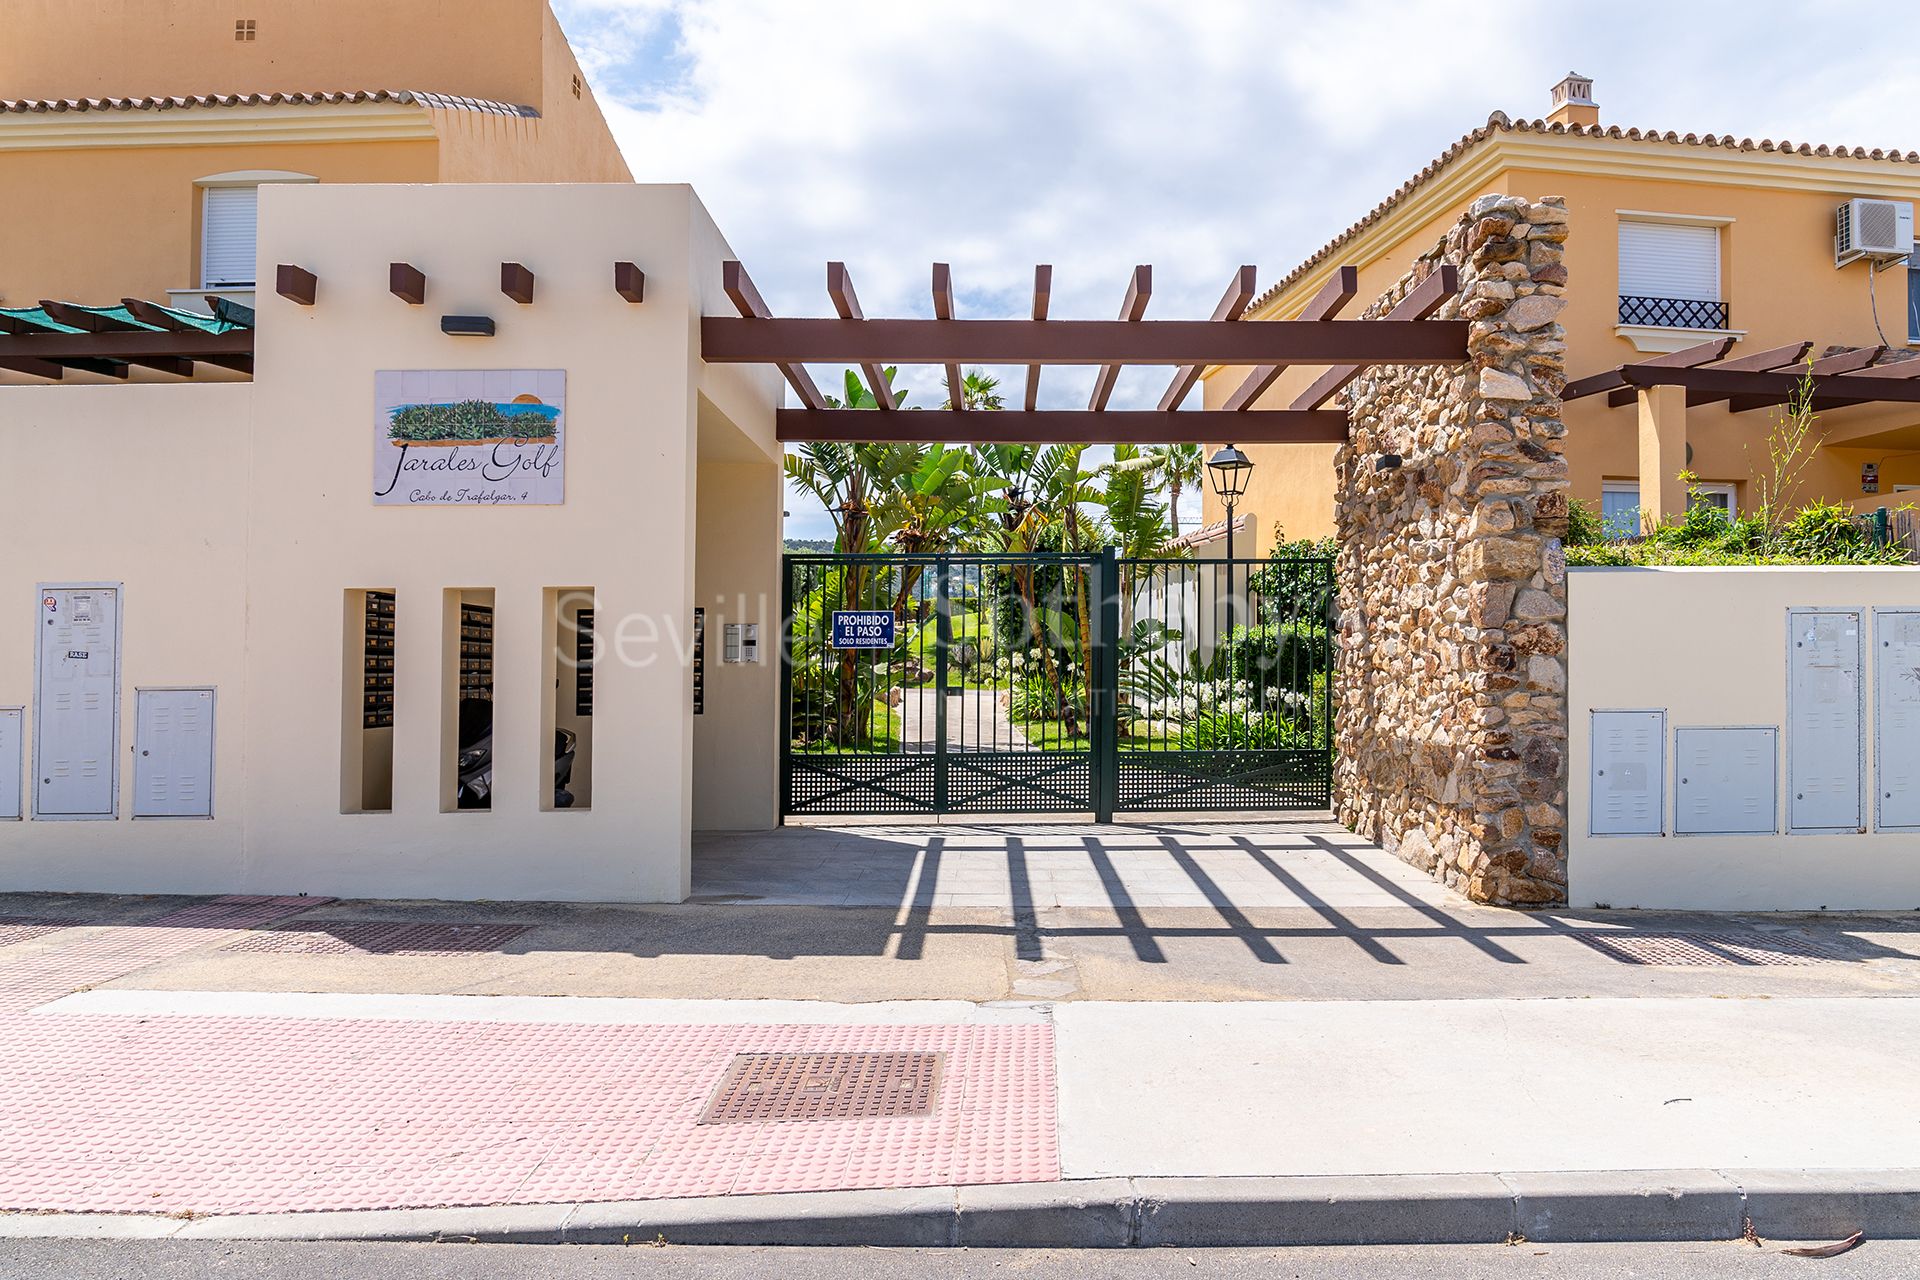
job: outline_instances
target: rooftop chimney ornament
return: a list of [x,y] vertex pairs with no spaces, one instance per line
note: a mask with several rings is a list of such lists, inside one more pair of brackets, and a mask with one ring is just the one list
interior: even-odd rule
[[1571,72],[1551,90],[1551,110],[1547,118],[1549,124],[1594,126],[1599,124],[1599,109],[1592,96],[1593,80],[1576,72]]

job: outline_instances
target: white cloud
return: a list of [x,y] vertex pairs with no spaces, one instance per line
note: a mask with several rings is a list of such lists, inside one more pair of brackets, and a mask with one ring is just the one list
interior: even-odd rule
[[[557,6],[638,180],[692,182],[777,311],[825,315],[824,262],[846,260],[869,314],[927,314],[929,263],[951,262],[965,315],[1024,315],[1034,262],[1054,263],[1054,315],[1112,315],[1134,262],[1155,264],[1154,316],[1205,315],[1237,264],[1258,263],[1264,285],[1324,243],[1497,107],[1517,116],[1544,114],[1549,86],[1571,68],[1593,76],[1604,117],[1627,125],[1920,148],[1920,126],[1902,125],[1918,79],[1882,41],[1865,41],[1785,0],[1620,0],[1605,6],[1467,6],[1455,0],[1350,0],[1343,4],[1233,0],[715,0],[558,0]],[[1043,404],[1083,404],[1091,373],[1057,370],[1043,381]],[[1152,404],[1166,373],[1131,369],[1121,379],[1116,406]],[[901,376],[921,404],[940,400],[939,370],[909,369]],[[796,533],[819,526],[794,505]]]

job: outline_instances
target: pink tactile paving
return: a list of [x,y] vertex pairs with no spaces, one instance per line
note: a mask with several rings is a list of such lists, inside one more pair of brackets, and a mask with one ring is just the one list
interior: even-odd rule
[[[573,1201],[1051,1180],[1059,1178],[1052,1029],[1042,1024],[926,1025],[638,1026],[22,1014],[31,1005],[208,941],[207,928],[238,928],[317,905],[317,900],[223,900],[135,928],[115,928],[0,970],[0,1209],[224,1213]],[[701,1113],[738,1054],[942,1054],[941,1078],[930,1115],[702,1126]]]
[[20,916],[0,916],[0,947],[12,945],[86,923],[82,919]]
[[255,931],[220,948],[224,952],[333,955],[340,954],[371,954],[416,957],[444,956],[493,950],[528,930],[531,925],[508,923],[453,923],[410,921],[327,921],[300,921]]
[[119,926],[71,945],[30,957],[0,969],[0,1014],[22,1011],[75,990],[119,977],[147,964],[218,941],[209,931],[242,930],[318,906],[330,898],[227,896],[207,900],[135,926]]

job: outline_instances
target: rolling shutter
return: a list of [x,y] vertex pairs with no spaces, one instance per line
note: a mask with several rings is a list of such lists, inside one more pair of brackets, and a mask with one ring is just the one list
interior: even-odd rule
[[257,188],[253,186],[209,187],[204,190],[202,262],[202,288],[253,287],[255,279],[257,208]]
[[1624,221],[1619,224],[1619,291],[1622,296],[1720,301],[1720,227]]

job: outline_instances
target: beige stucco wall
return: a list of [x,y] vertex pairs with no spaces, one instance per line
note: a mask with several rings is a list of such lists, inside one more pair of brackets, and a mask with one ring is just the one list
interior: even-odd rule
[[[689,892],[694,742],[685,641],[695,595],[696,478],[704,435],[725,443],[728,467],[769,473],[777,373],[758,369],[707,371],[697,357],[697,315],[719,298],[724,242],[686,186],[320,186],[273,188],[262,195],[260,263],[298,262],[320,278],[317,306],[263,295],[252,385],[0,388],[0,431],[35,459],[28,534],[0,566],[0,596],[28,609],[36,583],[66,578],[126,583],[126,726],[135,683],[214,683],[221,690],[217,818],[210,823],[26,822],[0,832],[0,887],[673,902]],[[565,369],[566,502],[512,508],[375,507],[370,496],[377,369]],[[371,587],[398,592],[392,812],[342,813],[342,700],[356,695],[342,650],[347,593]],[[491,592],[495,614],[493,809],[445,813],[450,592]],[[590,806],[555,812],[544,798],[556,712],[552,617],[558,588],[591,588],[598,616]],[[739,554],[713,558],[710,590],[730,595],[769,589],[780,535],[778,482],[736,487],[715,479],[716,507],[756,501]],[[31,629],[0,628],[0,704],[31,701]],[[770,757],[775,730],[769,696],[763,717],[713,745],[720,759]],[[428,276],[429,306],[409,307],[387,292],[387,263],[411,261]],[[520,261],[536,272],[536,302],[521,307],[498,292],[500,262]],[[447,311],[495,316],[497,337],[460,340],[438,330]],[[611,288],[616,260],[636,261],[647,276],[645,304],[627,304]],[[756,823],[771,823],[771,775],[736,774]],[[63,541],[60,524],[84,500],[93,526]]]
[[[1864,263],[1836,271],[1832,258],[1834,208],[1848,197],[1867,196],[1920,202],[1920,172],[1889,162],[1535,134],[1497,136],[1464,154],[1283,296],[1270,313],[1275,319],[1295,315],[1330,267],[1345,262],[1360,267],[1360,298],[1377,296],[1476,197],[1491,191],[1566,198],[1573,233],[1566,243],[1568,376],[1572,379],[1651,355],[1617,334],[1619,210],[1722,219],[1721,282],[1733,329],[1746,331],[1729,354],[1736,356],[1807,338],[1822,346],[1878,344]],[[1908,501],[1893,486],[1920,483],[1920,406],[1854,406],[1824,412],[1819,426],[1827,441],[1804,470],[1792,501],[1829,500],[1865,509]],[[1244,505],[1265,532],[1278,520],[1292,537],[1331,532],[1333,482],[1331,445],[1247,447],[1257,466]],[[1693,471],[1702,482],[1733,484],[1742,510],[1758,502],[1756,481],[1769,474],[1766,440],[1780,415],[1773,410],[1733,413],[1723,404],[1693,407],[1687,419]],[[1634,406],[1609,408],[1603,396],[1566,404],[1567,452],[1573,498],[1597,506],[1607,481],[1636,482],[1641,468]],[[1894,348],[1907,348],[1906,272],[1894,266],[1878,279],[1880,325]],[[1283,408],[1320,369],[1289,369],[1258,405]],[[1223,402],[1245,375],[1239,368],[1212,371],[1204,385],[1209,408]],[[1881,493],[1862,494],[1859,468],[1867,461],[1880,463]],[[1458,174],[1471,176],[1437,213],[1428,200]],[[1217,502],[1206,496],[1207,519],[1218,518]],[[1346,215],[1334,214],[1326,228],[1331,234]]]
[[[1590,836],[1593,709],[1666,710],[1666,830],[1673,831],[1674,731],[1679,726],[1779,726],[1777,781],[1781,831],[1785,831],[1786,773],[1787,610],[1794,607],[1871,608],[1920,606],[1920,569],[1824,568],[1579,569],[1569,573],[1569,898],[1572,906],[1661,907],[1724,910],[1911,909],[1920,902],[1920,832],[1882,832],[1842,835]],[[1873,654],[1865,645],[1865,717],[1869,826],[1872,818]]]
[[[240,7],[213,0],[9,0],[6,11],[7,39],[0,42],[0,97],[49,98],[336,90],[414,89],[540,106],[540,51],[546,0],[335,0],[252,0]],[[235,41],[235,21],[254,19],[255,40]]]
[[[401,5],[360,0],[272,0],[236,11],[201,0],[11,0],[0,45],[0,99],[405,90],[487,99],[536,109],[534,118],[394,103],[179,108],[163,111],[0,113],[0,191],[29,191],[61,216],[0,221],[0,305],[32,305],[44,297],[105,305],[128,295],[167,302],[167,291],[199,287],[200,200],[196,181],[213,175],[266,171],[301,174],[326,182],[385,183],[628,182],[632,177],[560,26],[544,0],[413,0]],[[256,41],[233,40],[236,16],[256,20]]]
[[[247,745],[242,684],[246,654],[246,526],[253,385],[186,384],[169,387],[21,387],[0,389],[0,446],[22,466],[7,489],[4,556],[0,563],[0,705],[27,706],[25,756],[31,769],[38,584],[122,583],[120,821],[0,821],[0,884],[6,888],[142,891],[216,891],[245,881],[243,772]],[[207,821],[133,820],[131,752],[136,686],[217,684],[215,818]],[[32,812],[33,777],[25,777],[25,811]]]

